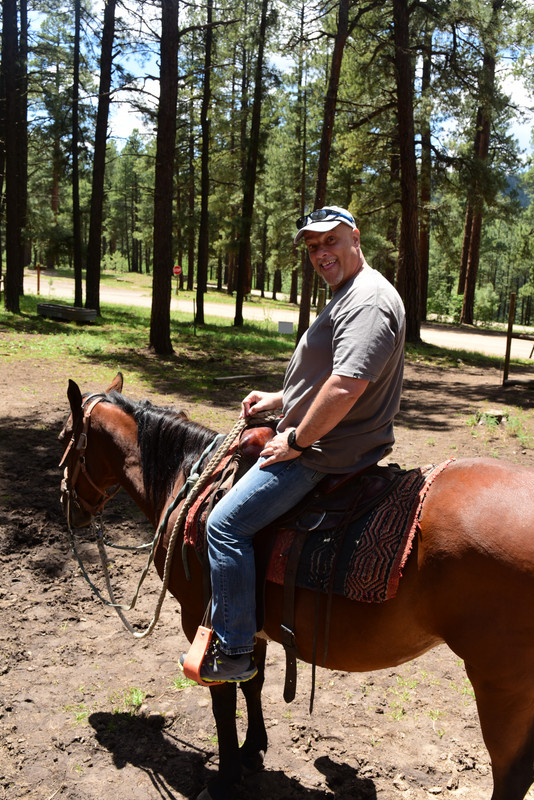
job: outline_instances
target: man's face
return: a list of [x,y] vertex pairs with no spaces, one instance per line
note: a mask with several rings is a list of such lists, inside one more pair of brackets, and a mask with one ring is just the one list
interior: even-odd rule
[[359,232],[351,229],[348,225],[341,223],[334,228],[325,232],[305,231],[303,235],[308,251],[311,262],[316,271],[333,290],[338,289],[358,271],[363,260],[361,254]]

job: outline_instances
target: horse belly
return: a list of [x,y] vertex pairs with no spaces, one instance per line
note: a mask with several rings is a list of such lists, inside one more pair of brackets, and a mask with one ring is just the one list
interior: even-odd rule
[[[418,600],[418,580],[417,559],[415,555],[409,559],[396,597],[383,603],[366,603],[353,601],[334,594],[330,608],[327,595],[320,595],[318,599],[315,592],[297,588],[295,600],[295,623],[294,627],[299,659],[312,663],[315,639],[316,662],[321,666],[347,671],[360,672],[396,666],[420,655],[440,643],[442,639],[431,630],[427,623],[427,616]],[[283,610],[283,588],[275,584],[268,583],[266,593],[266,610],[265,630],[271,639],[279,641]],[[326,660],[322,659],[326,645]]]

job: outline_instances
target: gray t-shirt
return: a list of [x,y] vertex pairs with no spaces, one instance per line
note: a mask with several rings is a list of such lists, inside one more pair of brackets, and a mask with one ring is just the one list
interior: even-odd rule
[[297,427],[304,417],[320,389],[331,374],[366,379],[370,382],[362,395],[338,425],[302,454],[301,459],[305,465],[324,472],[339,473],[362,469],[380,460],[394,443],[393,418],[399,409],[402,384],[404,357],[405,315],[402,300],[392,285],[377,271],[365,264],[364,268],[334,293],[333,298],[302,337],[288,365],[283,386],[283,416],[277,428],[280,432],[289,427]]

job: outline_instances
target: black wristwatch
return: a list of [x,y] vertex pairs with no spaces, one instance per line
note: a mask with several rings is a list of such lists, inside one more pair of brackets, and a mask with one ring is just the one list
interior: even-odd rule
[[290,448],[298,451],[303,452],[309,448],[306,447],[302,447],[296,443],[296,430],[294,429],[289,432],[287,441]]

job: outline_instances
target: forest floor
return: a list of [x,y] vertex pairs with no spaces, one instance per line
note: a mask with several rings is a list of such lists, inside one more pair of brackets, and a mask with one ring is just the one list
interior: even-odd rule
[[[149,640],[133,641],[114,613],[94,599],[70,551],[59,503],[59,433],[67,413],[66,389],[68,377],[78,381],[83,391],[100,389],[102,370],[81,361],[74,375],[72,363],[17,361],[6,352],[0,359],[0,800],[98,800],[109,796],[119,800],[194,799],[217,767],[217,743],[207,689],[182,684],[177,658],[186,649],[177,602],[167,598],[160,623]],[[270,744],[263,773],[248,777],[236,791],[236,800],[252,797],[274,800],[372,800],[422,800],[430,797],[482,799],[491,797],[491,766],[480,733],[473,694],[459,659],[444,645],[401,667],[361,675],[319,670],[315,709],[309,716],[310,667],[300,664],[296,701],[287,706],[282,699],[284,659],[279,645],[269,644],[264,705]],[[502,387],[498,370],[464,366],[447,369],[418,362],[407,366],[403,404],[397,422],[397,444],[392,458],[405,468],[462,456],[487,455],[534,467],[534,396],[531,383]],[[240,398],[249,387],[233,385],[217,391],[216,397],[186,408],[194,419],[227,431],[237,417]],[[121,494],[106,511],[107,531],[129,543],[150,538],[149,525]],[[132,595],[140,569],[140,558],[123,553],[114,557],[114,579]],[[150,620],[160,585],[155,572],[148,577],[135,621]],[[167,387],[149,398],[164,405],[173,402],[172,379]],[[477,424],[477,415],[492,421],[496,410],[508,414],[508,423]],[[276,364],[266,388],[277,385],[283,367]],[[245,724],[242,704],[237,724]],[[534,379],[534,373],[523,370],[523,378]]]

